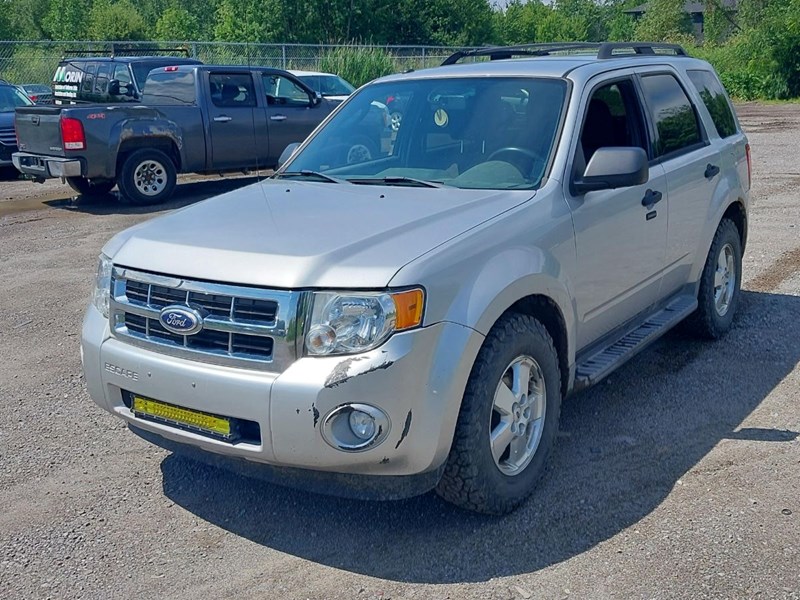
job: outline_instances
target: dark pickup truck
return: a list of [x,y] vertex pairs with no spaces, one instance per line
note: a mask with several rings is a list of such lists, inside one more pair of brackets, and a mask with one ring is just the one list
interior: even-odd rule
[[163,67],[150,72],[145,83],[141,104],[102,104],[53,107],[32,106],[17,109],[15,120],[20,150],[12,156],[15,167],[33,179],[64,178],[74,190],[86,195],[106,194],[117,184],[122,195],[134,204],[154,204],[165,201],[174,191],[177,173],[213,173],[275,167],[284,149],[294,142],[301,142],[338,105],[321,97],[290,73],[277,69],[253,67],[183,65]]

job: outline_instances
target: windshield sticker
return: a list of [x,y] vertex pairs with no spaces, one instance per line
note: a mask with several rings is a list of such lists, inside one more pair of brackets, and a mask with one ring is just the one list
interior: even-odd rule
[[434,116],[434,123],[439,127],[444,127],[448,124],[449,118],[448,114],[445,110],[440,108],[435,111]]

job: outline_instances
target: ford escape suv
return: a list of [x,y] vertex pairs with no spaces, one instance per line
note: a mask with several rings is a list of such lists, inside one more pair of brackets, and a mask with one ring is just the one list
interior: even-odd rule
[[[680,47],[661,44],[551,44],[461,51],[437,68],[381,78],[358,90],[296,149],[272,178],[122,231],[104,246],[82,334],[82,357],[89,394],[102,407],[125,420],[133,432],[168,449],[291,486],[363,498],[403,498],[432,489],[460,507],[488,513],[508,513],[527,498],[544,470],[558,430],[562,399],[597,382],[685,318],[697,335],[716,340],[730,328],[740,297],[742,255],[747,239],[750,150],[724,89],[708,63],[688,57]],[[370,105],[390,95],[406,97],[402,120],[387,146],[355,163],[347,158],[346,141],[368,132]]]

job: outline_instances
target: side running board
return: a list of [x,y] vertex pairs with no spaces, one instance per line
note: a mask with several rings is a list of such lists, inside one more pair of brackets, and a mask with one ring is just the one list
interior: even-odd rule
[[645,321],[616,341],[580,362],[576,368],[574,390],[577,391],[593,385],[603,379],[613,371],[660,337],[683,319],[692,313],[697,308],[697,299],[692,295],[678,296],[663,309],[648,317]]

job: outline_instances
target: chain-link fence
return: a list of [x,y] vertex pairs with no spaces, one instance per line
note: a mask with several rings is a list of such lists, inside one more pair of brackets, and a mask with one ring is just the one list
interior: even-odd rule
[[207,64],[228,64],[268,66],[287,69],[311,70],[318,69],[327,56],[342,48],[357,48],[373,50],[388,55],[395,70],[400,71],[436,66],[458,48],[427,46],[352,46],[330,45],[220,43],[212,42],[34,42],[0,41],[0,78],[16,84],[50,84],[58,62],[66,56],[96,55],[167,55],[196,57]]

